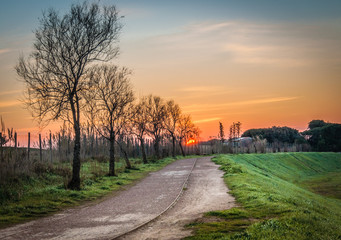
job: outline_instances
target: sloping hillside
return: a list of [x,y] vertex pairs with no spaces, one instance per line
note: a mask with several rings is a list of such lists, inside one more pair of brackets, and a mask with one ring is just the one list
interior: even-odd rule
[[341,202],[340,198],[341,176],[341,154],[337,153],[278,153],[276,154],[254,154],[232,155],[221,155],[213,160],[226,172],[224,176],[225,181],[241,206],[230,210],[209,212],[203,219],[189,225],[197,234],[190,239],[325,239],[341,239]]

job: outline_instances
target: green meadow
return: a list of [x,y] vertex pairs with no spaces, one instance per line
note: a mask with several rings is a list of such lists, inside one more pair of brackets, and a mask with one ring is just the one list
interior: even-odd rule
[[194,235],[186,239],[296,239],[341,239],[341,153],[277,153],[273,154],[255,154],[219,155],[212,160],[221,166],[220,168],[225,172],[224,179],[239,206],[228,210],[207,212],[204,217],[188,225],[188,228],[194,230]]

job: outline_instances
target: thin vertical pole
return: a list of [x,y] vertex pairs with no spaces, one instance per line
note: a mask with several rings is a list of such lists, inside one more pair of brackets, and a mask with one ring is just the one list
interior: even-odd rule
[[2,132],[0,132],[0,147],[1,157],[1,161],[3,161],[3,145],[2,136]]
[[42,147],[41,134],[39,134],[39,144],[40,158],[40,162],[42,162]]
[[27,146],[28,153],[27,151],[28,157],[28,162],[30,159],[30,132],[28,132],[28,148]]
[[61,136],[59,132],[58,135],[58,150],[59,156],[59,160],[60,162],[62,157],[61,154]]
[[17,134],[15,131],[14,135],[15,145],[15,150],[17,150]]
[[50,152],[50,162],[52,162],[52,135],[50,131],[49,138]]

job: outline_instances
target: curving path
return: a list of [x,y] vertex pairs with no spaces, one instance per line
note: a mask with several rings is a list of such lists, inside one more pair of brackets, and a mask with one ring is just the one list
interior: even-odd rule
[[185,191],[175,206],[166,212],[154,221],[135,231],[118,239],[133,240],[156,239],[169,240],[180,239],[191,235],[191,230],[186,229],[184,226],[203,216],[203,213],[214,210],[222,210],[234,207],[235,205],[235,201],[233,197],[227,193],[228,190],[222,178],[223,174],[222,170],[218,170],[218,166],[212,162],[210,157],[203,158],[199,158],[189,178]]
[[[228,191],[221,177],[223,172],[217,170],[218,166],[211,162],[209,157],[178,160],[159,171],[151,173],[144,179],[135,185],[115,196],[109,198],[95,205],[89,204],[85,206],[66,210],[58,214],[0,230],[0,239],[113,239],[118,237],[126,239],[145,239],[149,238],[168,239],[175,239],[180,236],[184,236],[189,234],[188,232],[184,235],[182,227],[184,222],[200,217],[200,214],[206,211],[220,209],[225,209],[232,205],[233,200],[226,192]],[[181,221],[176,221],[178,225],[158,225],[160,220],[168,216],[174,217],[174,211],[176,219],[180,216]],[[176,205],[158,218],[145,226],[138,229],[127,235],[122,235],[157,217],[166,209],[180,199]],[[165,236],[159,230],[168,227],[175,227],[173,233],[181,232],[181,235]],[[145,229],[150,229],[155,223],[156,231],[146,232]],[[183,192],[183,186],[188,181],[187,190]],[[203,207],[203,205],[211,207]]]

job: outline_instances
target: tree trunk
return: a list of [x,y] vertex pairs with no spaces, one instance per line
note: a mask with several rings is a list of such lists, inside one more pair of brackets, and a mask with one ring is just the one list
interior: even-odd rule
[[68,188],[75,190],[80,190],[80,128],[79,121],[76,120],[74,126],[75,135],[74,150],[73,165],[72,174],[72,178],[68,185]]
[[130,164],[129,158],[127,152],[123,147],[122,144],[118,143],[119,146],[122,153],[123,153],[126,164],[128,169],[132,169],[131,162]]
[[41,134],[39,134],[39,148],[40,162],[42,162],[42,147]]
[[0,151],[1,161],[4,161],[3,154],[3,143],[2,138],[2,134],[0,131]]
[[154,144],[154,148],[156,156],[157,159],[161,159],[159,148],[159,143],[160,141],[158,137],[156,137],[155,140]]
[[113,130],[110,134],[110,140],[109,138],[110,146],[109,151],[110,151],[109,168],[109,176],[118,176],[115,173],[115,136]]
[[176,157],[175,154],[176,156],[175,151],[175,142],[176,140],[174,135],[172,138],[172,157],[175,158]]
[[184,151],[183,147],[181,143],[181,139],[179,142],[179,144],[181,151],[182,154],[185,158],[186,155]]
[[146,164],[148,163],[145,150],[144,139],[142,138],[140,138],[141,147],[142,155],[143,163]]

